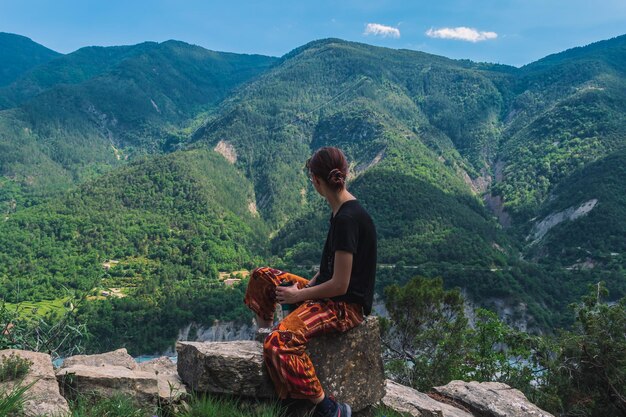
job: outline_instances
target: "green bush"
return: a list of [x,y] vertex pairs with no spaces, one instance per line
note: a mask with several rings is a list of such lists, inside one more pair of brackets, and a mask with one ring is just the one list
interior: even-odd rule
[[0,382],[4,382],[19,379],[25,376],[28,372],[33,362],[14,353],[12,353],[8,356],[2,356],[0,360]]

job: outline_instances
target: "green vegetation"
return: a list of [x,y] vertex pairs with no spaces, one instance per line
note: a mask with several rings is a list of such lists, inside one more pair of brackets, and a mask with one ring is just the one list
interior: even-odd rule
[[561,402],[560,405],[567,415],[586,415],[596,417],[614,415],[623,415],[626,411],[626,388],[623,382],[626,377],[626,336],[623,331],[626,326],[626,297],[615,303],[606,303],[605,298],[608,294],[603,283],[598,283],[579,304],[573,306],[576,314],[576,326],[569,332],[562,333],[557,342],[556,356],[551,363],[550,373],[546,378]]
[[250,416],[259,417],[284,417],[287,411],[278,404],[250,402],[245,402],[237,398],[202,396],[197,396],[190,401],[185,408],[186,410],[177,415],[181,417],[201,417],[205,416],[226,417],[246,417]]
[[431,281],[417,276],[403,287],[392,285],[385,290],[386,300],[393,325],[388,332],[386,345],[389,355],[386,359],[386,364],[393,379],[405,385],[414,387],[424,393],[434,386],[441,385],[459,377],[455,373],[462,363],[463,355],[464,332],[467,327],[467,320],[463,312],[463,298],[458,290],[444,290],[442,279]]
[[626,297],[615,303],[607,303],[604,299],[608,294],[603,282],[591,287],[590,293],[582,298],[582,302],[573,305],[576,319],[572,330],[562,332],[555,336],[533,336],[517,331],[500,321],[494,313],[480,309],[475,312],[475,325],[470,329],[464,314],[462,298],[457,290],[443,290],[442,280],[430,280],[416,276],[403,287],[391,286],[386,290],[391,321],[385,325],[386,368],[392,378],[423,391],[455,379],[478,381],[499,381],[521,390],[529,399],[548,411],[566,416],[582,415],[591,416],[621,415],[626,409],[624,385],[626,366]]
[[32,364],[30,360],[24,358],[12,352],[9,356],[2,355],[0,358],[0,382],[3,382],[20,379],[26,375]]
[[66,190],[74,184],[95,178],[130,159],[150,153],[170,152],[179,149],[187,138],[189,126],[197,125],[197,116],[209,114],[230,93],[241,84],[268,68],[276,59],[268,57],[213,52],[180,42],[169,41],[161,44],[150,43],[121,47],[88,47],[58,58],[40,66],[0,91],[0,109],[3,100],[9,102],[0,113],[0,176],[11,185],[7,192],[0,191],[0,211],[3,206],[27,207]]
[[265,254],[263,237],[267,232],[260,219],[248,209],[254,197],[244,178],[222,157],[210,151],[185,151],[138,162],[82,186],[50,202],[17,212],[0,225],[0,285],[4,299],[13,303],[60,299],[71,294],[89,294],[97,288],[120,288],[121,298],[114,294],[105,300],[84,300],[76,306],[80,319],[88,324],[92,337],[87,340],[88,349],[97,351],[126,345],[135,354],[165,350],[175,339],[178,329],[193,321],[210,326],[215,319],[243,321],[251,316],[242,303],[243,287],[226,288],[218,279],[218,271],[231,271],[258,265]]
[[[220,156],[207,151],[177,152],[168,156],[139,162],[83,186],[47,203],[17,212],[1,224],[0,245],[0,283],[5,300],[12,302],[58,298],[70,290],[88,291],[106,281],[112,281],[120,274],[133,279],[133,284],[147,286],[154,279],[163,284],[170,279],[188,281],[217,278],[217,271],[251,267],[263,252],[263,241],[259,238],[264,232],[264,225],[247,209],[254,196],[242,176]],[[121,260],[124,264],[111,268],[108,274],[103,264],[109,260]],[[131,261],[139,255],[145,262]]]
[[23,407],[26,400],[27,392],[36,381],[34,381],[27,385],[16,384],[9,390],[4,389],[0,390],[0,415],[10,417],[18,417],[23,415]]
[[30,70],[51,60],[60,55],[60,54],[34,42],[28,38],[18,35],[0,32],[0,62],[2,62],[0,69],[0,88],[9,84]]
[[50,354],[54,358],[82,353],[84,349],[84,340],[87,334],[86,326],[78,320],[72,302],[80,302],[75,300],[67,300],[68,308],[64,308],[62,312],[56,311],[38,315],[32,313],[24,314],[20,304],[9,308],[5,302],[0,303],[0,350],[7,349],[17,349],[35,351],[42,351]]
[[540,219],[552,213],[572,207],[577,207],[588,200],[597,199],[598,203],[587,215],[575,221],[567,221],[556,227],[538,244],[530,248],[529,253],[537,257],[549,257],[544,262],[558,263],[568,267],[590,260],[599,269],[603,269],[609,274],[613,273],[616,277],[624,273],[624,254],[626,254],[626,243],[622,237],[626,235],[626,196],[623,191],[626,184],[626,151],[618,151],[589,165],[573,174],[562,184],[555,188],[552,201],[548,202],[540,213]]
[[[302,166],[313,150],[328,144],[342,147],[352,163],[350,188],[375,219],[379,235],[379,295],[387,285],[406,284],[411,276],[442,277],[446,289],[459,286],[475,304],[502,312],[513,306],[510,322],[527,324],[530,331],[549,331],[573,324],[574,317],[566,306],[581,296],[587,284],[604,280],[614,297],[626,296],[624,169],[626,36],[544,58],[523,68],[458,61],[414,51],[385,49],[336,39],[313,41],[280,58],[219,53],[174,41],[105,48],[90,47],[37,64],[0,89],[0,185],[0,295],[33,321],[63,312],[59,304],[71,299],[82,323],[89,325],[88,350],[126,346],[134,353],[154,352],[170,345],[178,329],[192,322],[210,326],[213,319],[249,320],[249,314],[239,303],[245,284],[225,289],[217,274],[270,263],[293,271],[317,264],[330,212],[308,182]],[[599,204],[586,216],[557,225],[536,243],[526,239],[540,219],[595,198]],[[482,203],[482,192],[500,196],[513,221],[508,229],[499,225]],[[218,147],[232,163],[210,150]]]
[[87,395],[77,395],[75,399],[70,402],[71,417],[152,417],[160,414],[157,406],[138,406],[133,402],[131,398],[121,395],[116,395],[109,398],[103,398],[95,395],[91,396]]

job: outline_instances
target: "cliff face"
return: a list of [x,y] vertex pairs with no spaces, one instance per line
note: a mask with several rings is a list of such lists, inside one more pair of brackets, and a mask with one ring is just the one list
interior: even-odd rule
[[177,339],[179,341],[217,342],[223,342],[239,340],[250,340],[254,339],[255,329],[252,324],[242,324],[229,321],[224,321],[216,320],[211,326],[207,327],[194,323],[190,323],[186,326],[180,329]]

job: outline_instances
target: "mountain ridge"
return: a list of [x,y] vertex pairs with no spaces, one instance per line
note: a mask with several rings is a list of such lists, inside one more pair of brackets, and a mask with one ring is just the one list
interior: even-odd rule
[[[58,219],[45,215],[62,205],[81,207],[82,202],[100,198],[81,186],[103,182],[114,195],[132,188],[135,200],[160,211],[160,194],[151,187],[137,188],[135,178],[120,174],[132,168],[133,176],[150,178],[147,168],[176,159],[180,168],[165,174],[171,183],[190,181],[184,169],[223,190],[233,186],[224,175],[234,177],[249,193],[236,204],[222,196],[210,202],[233,214],[225,234],[208,227],[203,239],[215,239],[241,255],[241,263],[266,262],[307,275],[318,260],[328,213],[323,201],[310,186],[302,166],[311,153],[321,145],[341,146],[351,162],[349,185],[375,219],[379,232],[380,262],[396,267],[379,269],[380,286],[406,282],[412,275],[441,276],[449,286],[461,286],[474,301],[500,311],[503,304],[514,306],[514,315],[531,317],[528,327],[540,332],[567,323],[566,306],[580,296],[586,284],[610,276],[609,288],[618,297],[626,292],[622,239],[612,237],[611,216],[622,218],[620,194],[625,182],[617,173],[626,143],[626,76],[613,67],[626,59],[622,36],[613,42],[584,48],[522,68],[444,58],[417,51],[389,49],[331,38],[310,42],[279,58],[214,52],[178,41],[142,44],[129,56],[81,72],[73,84],[58,82],[15,107],[0,112],[0,213],[5,213],[0,232],[10,230],[13,217],[28,216],[41,227],[43,240],[56,239]],[[525,239],[542,219],[594,198],[599,202],[587,215],[554,226],[535,245]],[[164,258],[173,269],[185,270],[193,263],[193,275],[214,273],[218,265],[235,266],[236,256],[221,265],[216,257],[206,256],[206,264],[176,255],[177,248]],[[205,152],[221,161],[212,178],[203,177],[188,155]],[[512,222],[504,228],[489,211],[482,198],[497,200]],[[74,262],[93,262],[76,248],[58,253]],[[58,273],[58,266],[47,265],[37,272],[41,283]],[[583,172],[606,180],[600,196],[593,193],[598,184],[585,180]],[[26,253],[37,245],[11,228]],[[144,212],[136,214],[138,223],[156,221],[159,216]],[[124,271],[142,283],[135,259]],[[9,274],[0,275],[0,288],[11,288]],[[106,218],[107,203],[92,209]],[[12,248],[0,248],[0,256],[15,256]],[[55,59],[71,67],[72,55]],[[117,178],[120,190],[111,191],[111,178]],[[203,242],[191,239],[184,252]],[[16,266],[10,273],[29,277]],[[101,265],[89,264],[94,277]],[[106,240],[105,228],[94,233]],[[254,240],[241,237],[253,230]],[[161,285],[150,280],[150,289]]]

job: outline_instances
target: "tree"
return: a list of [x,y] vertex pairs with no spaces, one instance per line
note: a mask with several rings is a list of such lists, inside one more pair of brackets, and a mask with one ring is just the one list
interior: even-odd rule
[[576,317],[576,323],[573,331],[563,333],[559,339],[558,355],[552,364],[551,383],[557,385],[559,396],[563,399],[566,415],[609,416],[626,415],[626,298],[622,298],[619,302],[611,303],[603,301],[608,295],[605,284],[602,282],[595,285],[581,303],[573,306]]
[[418,276],[414,278],[403,287],[392,285],[385,290],[386,302],[393,325],[386,324],[384,341],[386,348],[386,363],[393,377],[403,384],[412,386],[420,390],[427,390],[436,385],[444,384],[460,376],[461,366],[463,360],[467,320],[463,311],[463,299],[459,289],[444,290],[442,278],[430,279]]

